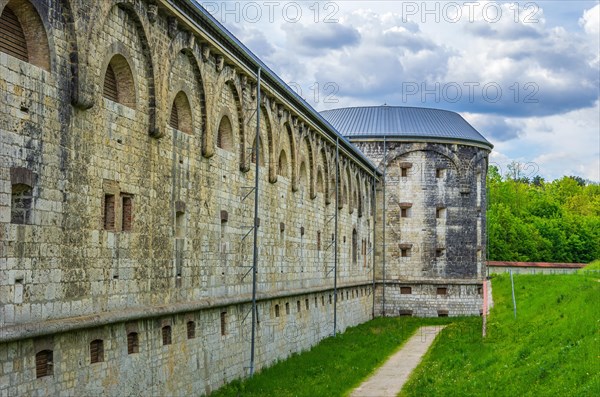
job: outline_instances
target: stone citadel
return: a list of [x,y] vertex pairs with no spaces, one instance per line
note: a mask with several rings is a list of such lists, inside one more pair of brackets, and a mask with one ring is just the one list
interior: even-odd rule
[[0,395],[177,395],[208,394],[220,386],[312,346],[324,338],[377,316],[438,316],[479,315],[485,255],[485,180],[490,144],[457,114],[438,110],[385,107],[336,109],[318,114],[205,10],[190,0],[81,1],[69,0],[0,0]]

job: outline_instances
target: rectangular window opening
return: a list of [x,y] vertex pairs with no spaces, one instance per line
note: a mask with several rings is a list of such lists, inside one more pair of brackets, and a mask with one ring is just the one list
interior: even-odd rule
[[139,352],[139,338],[138,333],[134,332],[131,332],[127,334],[127,338],[128,354],[134,354]]
[[132,215],[133,207],[133,199],[131,195],[122,195],[121,199],[122,201],[122,231],[128,232],[132,230],[132,226],[133,214]]
[[221,312],[220,317],[221,335],[221,336],[225,336],[227,334],[226,323],[226,318],[227,312]]
[[401,287],[401,294],[412,294],[412,287]]
[[104,203],[103,226],[105,230],[109,230],[114,231],[115,229],[115,196],[112,194],[105,194],[104,199]]
[[436,292],[437,295],[447,295],[447,287],[437,287]]

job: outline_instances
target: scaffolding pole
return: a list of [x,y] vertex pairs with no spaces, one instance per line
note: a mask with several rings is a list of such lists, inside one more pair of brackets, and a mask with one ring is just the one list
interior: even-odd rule
[[336,137],[336,187],[335,220],[334,226],[335,228],[334,235],[335,233],[334,246],[334,319],[333,336],[335,337],[337,334],[337,277],[338,255],[338,222],[339,200],[339,137]]
[[372,248],[373,246],[372,254],[373,258],[372,265],[372,293],[373,297],[372,310],[372,318],[375,318],[375,306],[376,302],[375,295],[375,290],[376,276],[375,272],[376,254],[376,224],[377,213],[376,212],[376,203],[375,184],[375,180],[376,170],[374,170],[374,175],[371,182],[371,208],[373,216],[373,239]]
[[386,183],[387,161],[387,143],[385,135],[384,138],[384,153],[383,160],[384,164],[383,179],[383,193],[382,216],[382,221],[383,225],[382,230],[382,240],[383,244],[382,251],[382,279],[383,283],[382,290],[382,316],[385,317],[385,303],[386,275],[386,206]]
[[251,337],[250,372],[250,377],[254,375],[255,355],[255,339],[256,331],[257,309],[256,300],[257,280],[258,248],[258,216],[259,184],[260,142],[260,101],[261,69],[259,68],[257,73],[256,114],[256,144],[254,149],[255,153],[255,184],[254,191],[255,195],[254,206],[254,228],[253,251],[252,282],[252,314]]

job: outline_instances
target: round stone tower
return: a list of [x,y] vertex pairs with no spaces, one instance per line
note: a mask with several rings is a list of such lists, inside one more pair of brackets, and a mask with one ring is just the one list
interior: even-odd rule
[[376,274],[378,303],[376,307],[381,315],[448,316],[480,314],[482,299],[482,282],[485,277],[486,217],[486,177],[488,156],[493,146],[457,113],[438,109],[386,106],[342,108],[321,112],[325,119],[373,161],[385,175],[377,193],[377,215]]

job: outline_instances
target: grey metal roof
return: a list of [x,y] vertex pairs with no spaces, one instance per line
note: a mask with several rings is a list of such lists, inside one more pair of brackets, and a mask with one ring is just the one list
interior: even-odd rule
[[423,139],[429,140],[438,139],[445,141],[463,141],[482,144],[492,149],[493,145],[489,142],[461,116],[454,112],[439,109],[412,107],[385,106],[359,107],[352,107],[329,110],[321,112],[322,116],[342,134],[350,139],[365,138],[389,137]]

